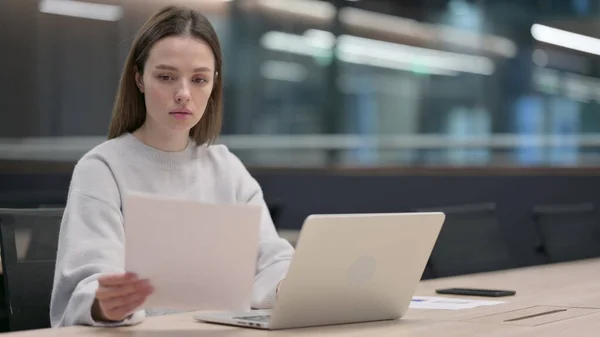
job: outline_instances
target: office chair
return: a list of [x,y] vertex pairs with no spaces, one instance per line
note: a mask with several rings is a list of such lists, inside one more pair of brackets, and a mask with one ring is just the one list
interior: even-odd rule
[[593,204],[589,203],[584,203],[580,204],[558,205],[538,205],[533,208],[533,215],[540,242],[539,251],[544,254],[549,263],[562,262],[596,257],[600,257],[600,223],[597,213]]
[[421,277],[421,280],[426,280],[434,278],[430,260],[429,259],[424,269],[423,273]]
[[67,198],[67,192],[60,190],[21,190],[17,191],[10,191],[0,192],[0,208],[13,208],[18,209],[41,208],[60,208],[65,206]]
[[429,260],[430,271],[428,276],[435,278],[506,269],[513,267],[513,263],[511,259],[505,242],[500,232],[496,214],[496,205],[492,203],[484,203],[480,204],[470,204],[433,208],[421,209],[417,211],[440,211],[446,213],[446,219],[437,240]]
[[267,205],[268,209],[276,230],[280,230],[280,219],[284,206],[283,204],[279,203],[268,203]]
[[55,209],[0,209],[0,244],[6,300],[6,305],[9,311],[8,318],[9,331],[37,329],[50,327],[49,312],[50,300],[53,283],[58,237],[63,210],[59,208]]

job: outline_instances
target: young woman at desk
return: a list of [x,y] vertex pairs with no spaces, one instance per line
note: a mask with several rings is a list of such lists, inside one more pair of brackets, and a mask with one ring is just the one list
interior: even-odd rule
[[105,326],[138,324],[145,316],[161,313],[147,313],[141,309],[147,296],[152,293],[152,280],[142,280],[124,271],[124,230],[122,221],[121,202],[125,189],[143,192],[159,193],[175,197],[226,203],[253,203],[263,206],[259,253],[253,290],[252,307],[269,309],[274,303],[278,286],[286,275],[293,253],[292,245],[277,235],[264,201],[261,189],[239,159],[221,145],[209,145],[217,136],[220,130],[222,109],[222,56],[217,34],[207,19],[195,11],[181,7],[169,6],[159,11],[146,22],[135,39],[125,64],[115,102],[108,140],[83,156],[74,169],[60,234],[50,312],[52,326],[86,325]]

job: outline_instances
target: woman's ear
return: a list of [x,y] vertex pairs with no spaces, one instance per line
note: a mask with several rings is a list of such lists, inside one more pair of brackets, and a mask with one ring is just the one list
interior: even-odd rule
[[141,93],[144,93],[143,77],[142,76],[136,68],[135,75],[135,81],[137,86]]

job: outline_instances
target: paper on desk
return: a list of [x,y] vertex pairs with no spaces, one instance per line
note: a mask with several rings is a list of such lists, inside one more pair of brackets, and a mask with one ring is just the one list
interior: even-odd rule
[[416,309],[430,309],[453,310],[469,309],[481,306],[487,306],[505,303],[504,301],[497,301],[475,300],[456,298],[450,298],[426,296],[414,296],[409,307]]
[[135,194],[126,197],[124,206],[124,224],[126,237],[125,254],[125,270],[136,273],[142,278],[148,278],[155,290],[148,298],[144,305],[145,309],[153,311],[168,310],[249,310],[258,250],[258,236],[262,209],[258,206],[242,205],[217,205],[186,201],[178,201],[146,195]]

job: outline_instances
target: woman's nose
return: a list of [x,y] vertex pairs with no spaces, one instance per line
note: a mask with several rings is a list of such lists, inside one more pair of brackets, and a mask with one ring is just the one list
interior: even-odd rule
[[177,91],[175,95],[175,99],[178,103],[190,101],[190,91],[187,85],[183,84],[182,84],[180,88]]

